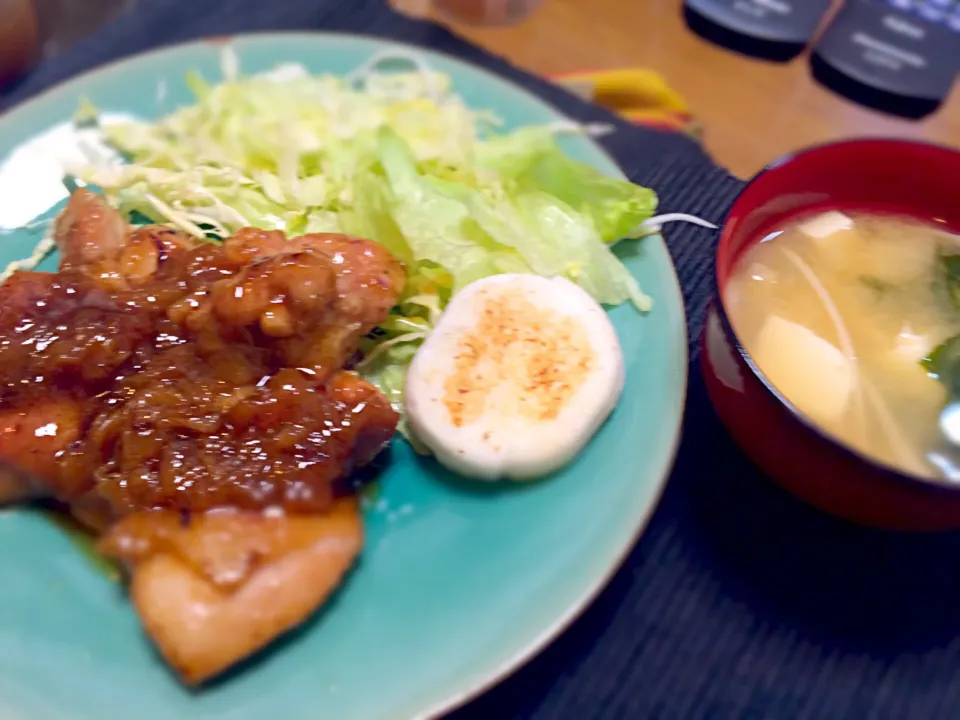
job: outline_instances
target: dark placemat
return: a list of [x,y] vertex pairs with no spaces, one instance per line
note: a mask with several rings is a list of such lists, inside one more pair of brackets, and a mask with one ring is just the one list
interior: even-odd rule
[[[786,496],[762,477],[731,444],[708,404],[694,357],[682,447],[665,496],[648,529],[611,584],[568,632],[510,679],[456,714],[456,720],[590,718],[833,719],[960,718],[960,583],[954,566],[960,558],[960,536],[902,536],[861,529],[820,515]],[[686,211],[718,222],[742,184],[712,164],[697,144],[684,137],[635,128],[515,68],[434,25],[401,18],[376,0],[140,0],[135,11],[118,19],[55,60],[43,64],[20,85],[0,97],[0,110],[94,65],[158,45],[200,37],[259,30],[320,29],[368,33],[419,44],[478,63],[532,90],[573,117],[614,123],[618,130],[602,142],[633,180],[657,189],[664,211]],[[698,336],[711,286],[712,232],[674,224],[666,234],[684,290],[692,342]]]

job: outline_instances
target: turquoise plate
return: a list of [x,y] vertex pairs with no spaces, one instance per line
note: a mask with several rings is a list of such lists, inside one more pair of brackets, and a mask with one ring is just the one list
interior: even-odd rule
[[[61,529],[39,515],[19,508],[0,512],[0,715],[5,720],[135,720],[211,718],[371,720],[431,717],[458,706],[504,677],[562,631],[606,583],[637,539],[661,495],[677,445],[687,376],[685,321],[677,279],[663,240],[654,236],[625,249],[627,264],[657,304],[646,318],[627,306],[612,311],[628,365],[625,394],[613,416],[575,463],[548,481],[494,491],[454,482],[431,460],[417,457],[402,440],[395,443],[378,499],[366,513],[367,542],[360,564],[337,596],[304,627],[219,682],[197,693],[183,689],[146,640],[121,587],[98,570]],[[65,196],[53,160],[24,146],[30,139],[70,119],[83,97],[102,110],[155,117],[191,100],[183,76],[193,68],[212,80],[220,77],[220,45],[197,43],[163,49],[104,67],[52,90],[0,117],[0,228],[28,222]],[[285,61],[299,61],[315,72],[345,73],[390,44],[368,38],[328,34],[272,34],[231,39],[244,71],[259,72]],[[515,85],[453,58],[410,47],[450,77],[469,105],[494,110],[509,127],[557,120],[558,112]],[[576,137],[566,145],[571,154],[613,176],[620,173],[613,161],[590,140]],[[23,231],[0,232],[0,266],[29,253],[38,237]]]

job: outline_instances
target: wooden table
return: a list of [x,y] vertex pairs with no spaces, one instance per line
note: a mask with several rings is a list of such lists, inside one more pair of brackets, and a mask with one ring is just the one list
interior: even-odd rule
[[659,71],[687,100],[704,125],[704,143],[715,159],[740,177],[749,177],[774,158],[801,147],[833,139],[861,135],[909,137],[960,146],[960,88],[956,88],[948,102],[934,116],[919,122],[899,120],[855,105],[823,88],[810,77],[806,55],[784,65],[745,58],[707,43],[687,30],[682,18],[680,0],[544,0],[543,6],[523,24],[503,29],[453,25],[458,33],[530,71],[546,75],[577,70],[643,65]]

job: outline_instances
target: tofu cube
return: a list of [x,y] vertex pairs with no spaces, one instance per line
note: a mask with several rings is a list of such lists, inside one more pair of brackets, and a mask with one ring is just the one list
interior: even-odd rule
[[761,329],[753,356],[757,364],[777,389],[801,412],[815,422],[827,425],[834,424],[842,418],[852,398],[856,381],[855,370],[844,354],[835,346],[806,327],[778,316],[770,316]]

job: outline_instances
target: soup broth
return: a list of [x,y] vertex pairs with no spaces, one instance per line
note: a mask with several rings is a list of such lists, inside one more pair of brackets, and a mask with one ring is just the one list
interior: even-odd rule
[[960,455],[944,439],[939,418],[946,404],[958,397],[952,387],[960,376],[960,237],[912,218],[831,211],[791,222],[743,253],[725,289],[725,304],[733,326],[748,353],[770,382],[800,411],[823,430],[862,453],[915,475],[960,481]]

